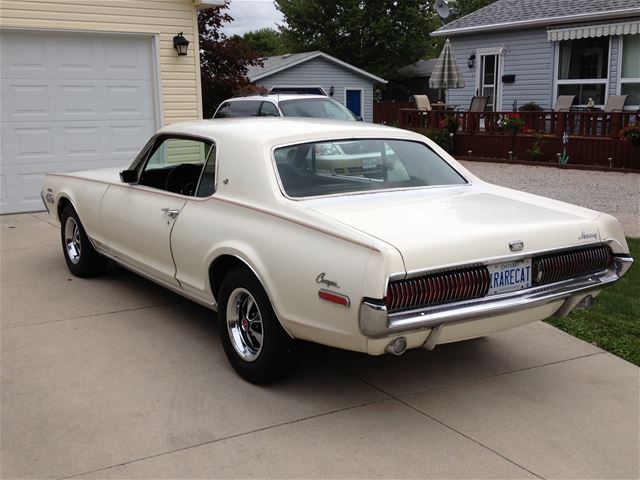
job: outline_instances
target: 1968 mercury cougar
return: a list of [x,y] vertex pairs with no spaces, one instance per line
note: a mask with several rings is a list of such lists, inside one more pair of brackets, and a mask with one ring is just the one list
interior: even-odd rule
[[601,289],[619,279],[633,263],[619,223],[609,215],[482,182],[431,141],[413,132],[374,125],[326,120],[267,118],[210,120],[176,124],[158,131],[126,170],[112,169],[47,175],[41,196],[51,216],[61,224],[62,250],[71,273],[84,278],[103,273],[109,259],[217,312],[222,344],[232,366],[243,378],[259,384],[291,374],[300,357],[299,339],[371,354],[402,354],[407,348],[433,348],[438,344],[477,337],[549,317],[566,315],[577,306],[588,306]]

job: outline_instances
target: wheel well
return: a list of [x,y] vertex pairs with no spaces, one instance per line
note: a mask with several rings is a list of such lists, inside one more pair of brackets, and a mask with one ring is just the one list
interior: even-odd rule
[[67,205],[71,204],[70,200],[69,199],[65,197],[61,197],[59,201],[58,202],[57,211],[58,219],[61,220],[62,216],[63,213]]
[[251,271],[247,264],[237,257],[230,255],[221,255],[215,259],[209,268],[209,276],[210,284],[214,298],[217,300],[219,290],[225,276],[233,269],[237,267],[245,268],[249,271]]

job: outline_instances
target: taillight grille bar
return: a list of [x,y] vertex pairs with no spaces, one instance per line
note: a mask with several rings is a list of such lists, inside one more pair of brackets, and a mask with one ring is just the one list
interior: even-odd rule
[[[390,282],[385,299],[385,303],[389,312],[393,312],[473,299],[484,297],[489,292],[490,276],[487,267],[481,265],[430,274],[415,278]],[[611,251],[606,245],[575,250],[571,250],[532,257],[533,286],[545,285],[603,271],[611,265],[613,258]]]
[[610,266],[613,259],[611,250],[605,246],[599,246],[585,249],[562,252],[540,256],[533,258],[533,285],[540,285],[553,283],[599,272],[603,271]]
[[485,266],[478,266],[452,271],[442,272],[411,279],[392,282],[389,284],[385,301],[389,311],[395,311],[434,305],[482,297],[489,291],[489,272]]

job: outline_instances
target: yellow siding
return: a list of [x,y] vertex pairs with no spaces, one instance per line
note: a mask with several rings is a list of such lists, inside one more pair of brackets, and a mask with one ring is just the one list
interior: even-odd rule
[[[15,28],[29,28],[47,30],[63,30],[150,34],[159,36],[160,92],[162,100],[163,120],[164,125],[183,120],[191,120],[202,117],[197,38],[197,13],[191,0],[22,0],[0,0],[0,27]],[[173,47],[173,36],[182,31],[190,43],[187,56],[178,56]]]

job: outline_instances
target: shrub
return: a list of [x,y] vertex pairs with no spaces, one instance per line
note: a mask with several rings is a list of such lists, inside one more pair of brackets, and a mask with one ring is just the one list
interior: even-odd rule
[[619,132],[618,137],[619,139],[627,141],[631,143],[634,147],[639,148],[640,146],[640,127],[636,124],[629,124],[623,129]]

